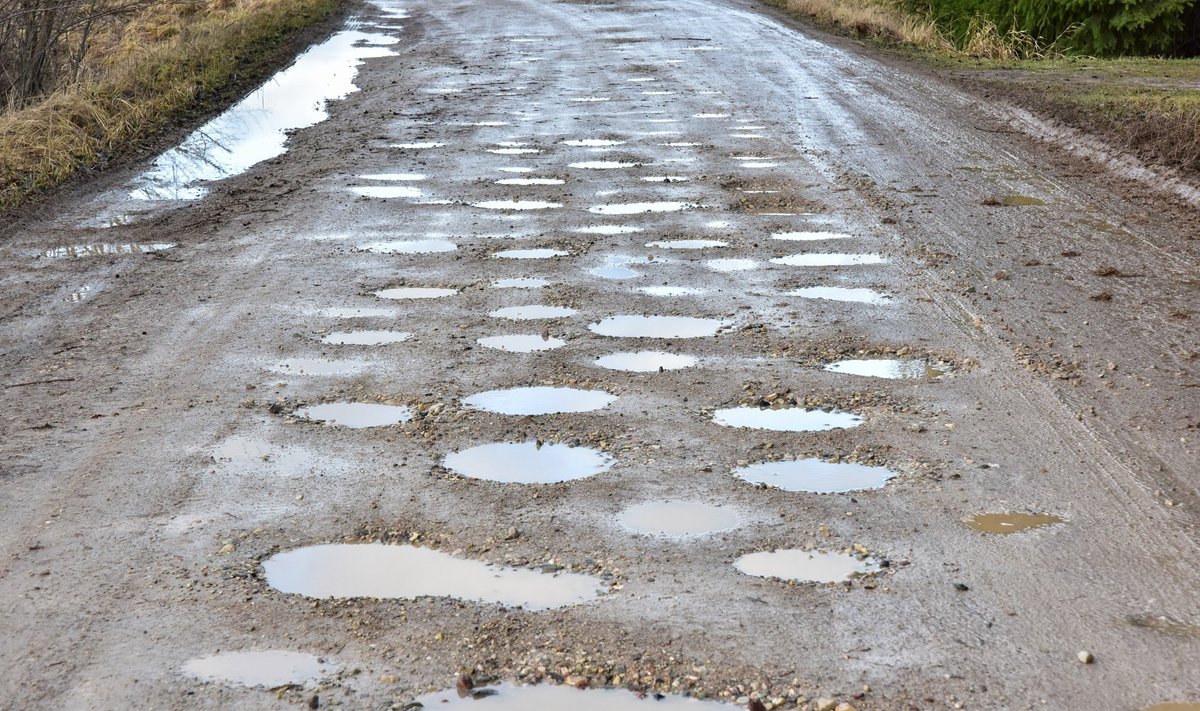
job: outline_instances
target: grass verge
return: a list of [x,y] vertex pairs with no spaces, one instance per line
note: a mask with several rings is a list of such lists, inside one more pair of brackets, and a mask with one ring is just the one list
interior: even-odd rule
[[142,143],[176,123],[204,111],[207,105],[231,98],[235,88],[244,88],[247,81],[262,76],[301,31],[332,15],[340,0],[250,0],[240,3],[214,4],[198,11],[188,6],[156,6],[111,37],[87,79],[73,84],[28,107],[0,114],[0,213],[11,211],[45,190],[63,183],[82,170],[131,153]]

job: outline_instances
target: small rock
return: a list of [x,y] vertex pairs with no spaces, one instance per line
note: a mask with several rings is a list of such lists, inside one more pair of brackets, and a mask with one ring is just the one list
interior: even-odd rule
[[858,711],[855,707],[849,703],[844,702],[837,705],[835,711]]
[[1091,664],[1095,661],[1093,654],[1088,651],[1079,651],[1077,655],[1077,659],[1084,664]]
[[834,700],[826,697],[816,699],[816,711],[835,711],[837,704]]
[[513,540],[517,539],[520,535],[519,530],[515,527],[509,527],[505,532],[503,538],[505,540]]
[[227,543],[220,548],[219,553],[223,554],[227,554],[232,553],[236,550],[235,546],[231,543]]

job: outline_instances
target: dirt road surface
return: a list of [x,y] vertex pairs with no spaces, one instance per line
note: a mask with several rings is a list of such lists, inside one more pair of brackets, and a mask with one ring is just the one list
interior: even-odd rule
[[[372,44],[345,99],[330,103],[328,119],[293,133],[286,152],[209,186],[204,198],[152,203],[124,198],[147,164],[79,186],[5,228],[0,242],[0,423],[0,706],[8,708],[398,708],[457,679],[623,687],[810,709],[823,697],[860,708],[1129,709],[1200,697],[1198,289],[1195,211],[1012,130],[1001,107],[735,0],[577,2],[416,0],[356,10],[349,26]],[[365,413],[403,421],[362,429],[320,421],[327,403],[394,405]],[[1050,515],[1028,530],[988,534],[966,524],[981,513]],[[648,373],[614,369],[605,355],[647,351]],[[503,308],[561,306],[521,321]],[[220,654],[296,652],[270,674],[278,660]],[[814,475],[809,457],[847,465]],[[505,694],[471,703],[500,709]]]

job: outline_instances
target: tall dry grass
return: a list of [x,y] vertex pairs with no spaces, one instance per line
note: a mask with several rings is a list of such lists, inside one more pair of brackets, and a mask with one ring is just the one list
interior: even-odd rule
[[948,52],[955,49],[932,20],[917,16],[886,0],[768,0],[790,12],[807,18],[821,25],[848,31],[860,37],[873,38],[902,43],[925,49]]

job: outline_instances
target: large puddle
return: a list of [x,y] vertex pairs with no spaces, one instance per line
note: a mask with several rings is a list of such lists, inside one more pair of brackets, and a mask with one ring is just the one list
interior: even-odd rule
[[863,417],[851,413],[835,410],[830,411],[795,408],[767,409],[747,406],[717,410],[712,420],[718,424],[731,427],[793,432],[808,431],[823,431],[852,428],[862,424]]
[[409,240],[391,241],[370,243],[357,248],[358,251],[386,254],[420,254],[448,252],[457,250],[457,245],[447,240],[437,239],[428,239],[426,240]]
[[711,248],[727,247],[729,243],[719,240],[697,239],[680,239],[676,240],[653,241],[646,243],[647,247],[666,249],[676,249],[691,250]]
[[599,390],[587,390],[565,387],[536,386],[487,391],[465,398],[462,403],[469,408],[500,414],[524,416],[588,412],[601,409],[616,401],[617,397]]
[[844,581],[879,569],[876,564],[867,560],[861,560],[851,554],[795,549],[780,550],[743,555],[734,561],[735,568],[747,575],[799,581],[824,583]]
[[172,249],[178,245],[171,243],[134,244],[130,243],[123,244],[109,243],[94,243],[59,247],[41,252],[41,256],[48,258],[72,258],[113,255],[132,254],[147,254]]
[[771,259],[772,263],[789,266],[837,266],[882,264],[887,262],[886,257],[878,254],[821,253],[802,253]]
[[604,591],[601,579],[582,574],[562,573],[551,575],[530,569],[506,567],[458,557],[432,549],[406,545],[366,544],[328,544],[311,546],[275,554],[263,562],[267,583],[281,592],[316,598],[346,598],[413,599],[426,596],[451,598],[470,602],[491,603],[537,611],[561,607],[594,600]]
[[513,320],[531,320],[564,318],[577,314],[576,310],[568,307],[545,305],[526,305],[501,308],[489,313],[489,317]]
[[620,513],[617,520],[620,525],[634,532],[651,535],[671,537],[691,537],[732,530],[740,524],[740,517],[735,510],[695,502],[667,501],[663,502],[649,502],[630,506]]
[[1005,512],[1006,513],[990,513],[978,514],[963,521],[967,526],[977,531],[993,534],[1004,534],[1015,533],[1037,528],[1045,527],[1064,522],[1064,519],[1054,515]]
[[570,253],[566,251],[547,248],[531,248],[527,249],[516,249],[500,251],[493,254],[493,258],[510,259],[546,259],[558,257],[569,256]]
[[881,488],[896,475],[892,470],[882,467],[850,463],[827,462],[815,457],[797,460],[769,462],[755,464],[735,470],[734,475],[750,483],[761,484],[787,491],[819,493],[838,493]]
[[374,292],[374,295],[380,298],[396,300],[415,299],[431,299],[452,296],[458,293],[458,289],[448,288],[424,287],[399,287]]
[[567,345],[565,340],[546,335],[526,334],[513,334],[481,338],[476,342],[485,347],[502,351],[526,353],[551,350]]
[[420,697],[415,701],[427,709],[487,711],[736,711],[741,708],[730,704],[673,695],[641,694],[624,689],[581,689],[568,685],[517,686],[506,683],[498,686],[478,689],[476,693],[459,693],[457,689],[450,689]]
[[130,196],[136,199],[163,200],[198,199],[207,192],[204,183],[222,179],[244,172],[254,165],[284,153],[290,131],[314,125],[327,118],[326,102],[343,98],[358,89],[353,83],[359,66],[366,58],[388,56],[394,52],[378,43],[389,38],[359,31],[343,31],[302,53],[289,67],[278,73],[232,108],[197,129],[178,146],[160,155],[149,169],[134,180]]
[[488,201],[477,203],[473,203],[473,207],[492,210],[502,210],[519,211],[536,210],[560,208],[562,204],[553,202],[543,201],[503,200],[496,201]]
[[612,215],[625,215],[649,213],[661,213],[681,211],[699,206],[695,204],[673,201],[665,201],[663,202],[652,202],[617,204],[602,205],[590,207],[588,211],[595,214]]
[[351,402],[336,402],[310,406],[298,409],[295,413],[298,417],[354,429],[387,426],[407,422],[413,417],[409,407],[373,403]]
[[922,360],[876,359],[851,359],[832,363],[825,366],[826,371],[870,377],[889,379],[935,379],[945,374],[945,370],[932,365]]
[[892,296],[867,288],[854,288],[819,286],[798,289],[787,293],[787,295],[813,299],[875,304],[886,304],[892,302]]
[[695,338],[715,335],[725,324],[721,320],[704,318],[654,315],[621,315],[606,318],[588,326],[589,330],[599,335],[615,337],[646,338]]
[[384,330],[359,330],[361,331],[332,332],[321,338],[321,342],[332,345],[358,345],[371,346],[386,345],[405,341],[411,337],[412,333]]
[[642,232],[644,228],[626,225],[597,225],[576,229],[575,232],[583,234],[616,235]]
[[478,446],[449,454],[444,458],[444,467],[466,477],[506,483],[551,483],[568,481],[593,476],[610,469],[615,461],[606,454],[590,448],[532,441],[520,443],[496,443]]
[[608,369],[629,372],[658,372],[683,369],[694,366],[699,361],[695,356],[671,353],[660,351],[639,351],[637,352],[621,352],[609,354],[599,358],[593,363],[597,366]]
[[251,687],[275,688],[288,685],[305,686],[314,686],[337,671],[337,666],[311,654],[281,650],[223,652],[190,660],[181,667],[184,673],[202,680]]
[[741,258],[727,258],[725,259],[714,259],[705,261],[705,266],[711,270],[724,273],[753,270],[759,267],[759,263],[753,259]]

